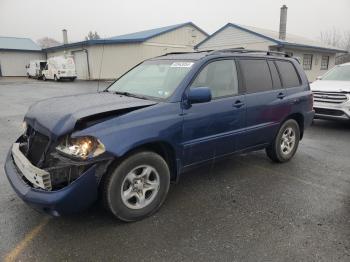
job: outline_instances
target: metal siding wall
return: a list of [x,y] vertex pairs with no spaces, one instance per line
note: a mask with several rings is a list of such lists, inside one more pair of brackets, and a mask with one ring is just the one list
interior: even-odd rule
[[45,59],[45,54],[41,53],[31,52],[9,51],[0,51],[0,64],[1,68],[2,76],[26,76],[26,70],[25,66],[32,60],[40,60]]
[[231,27],[226,28],[198,47],[198,50],[218,49],[229,48],[234,48],[243,47],[249,49],[255,49],[268,50],[269,46],[274,44],[273,42],[262,38],[239,29]]
[[[118,44],[114,45],[105,45],[103,50],[103,46],[101,45],[92,46],[88,48],[89,52],[89,57],[92,67],[90,67],[91,79],[114,79],[120,76],[134,66],[143,60],[142,58],[140,44]],[[101,76],[100,73],[100,67],[101,69]],[[101,58],[103,53],[103,59]]]

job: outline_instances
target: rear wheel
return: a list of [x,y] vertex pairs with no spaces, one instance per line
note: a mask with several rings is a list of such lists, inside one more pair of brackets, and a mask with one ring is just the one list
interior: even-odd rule
[[43,81],[46,81],[47,80],[45,75],[43,75],[42,78]]
[[298,124],[294,119],[289,119],[282,124],[278,133],[273,142],[270,146],[266,148],[266,152],[269,158],[275,162],[279,162],[280,163],[289,161],[294,155],[297,150],[299,144],[300,136],[300,129]]
[[102,186],[103,201],[106,208],[116,217],[124,221],[129,222],[139,220],[151,215],[158,210],[164,201],[168,192],[170,183],[170,174],[168,166],[164,159],[159,155],[153,152],[143,151],[131,155],[118,165],[115,169],[108,173],[106,178]]

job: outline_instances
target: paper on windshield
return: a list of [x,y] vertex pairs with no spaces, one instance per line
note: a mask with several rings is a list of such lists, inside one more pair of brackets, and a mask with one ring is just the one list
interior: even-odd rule
[[191,66],[195,63],[191,62],[175,62],[173,63],[172,63],[170,67],[175,67],[188,68],[193,67]]

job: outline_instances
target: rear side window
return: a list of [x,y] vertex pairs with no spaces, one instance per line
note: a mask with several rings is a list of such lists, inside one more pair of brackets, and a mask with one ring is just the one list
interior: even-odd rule
[[269,67],[270,67],[271,75],[273,83],[273,88],[276,89],[282,89],[282,83],[277,70],[275,65],[273,61],[268,61]]
[[252,59],[242,59],[239,61],[245,88],[247,93],[253,93],[267,91],[272,90],[272,81],[269,68],[266,60]]
[[210,63],[203,68],[194,81],[191,86],[191,88],[200,87],[207,87],[211,89],[212,95],[213,98],[217,98],[235,95],[238,93],[238,82],[236,68],[234,60],[222,60],[216,61]]
[[291,62],[287,61],[276,61],[276,64],[280,73],[282,80],[283,86],[286,88],[295,87],[300,85],[300,80],[295,68]]

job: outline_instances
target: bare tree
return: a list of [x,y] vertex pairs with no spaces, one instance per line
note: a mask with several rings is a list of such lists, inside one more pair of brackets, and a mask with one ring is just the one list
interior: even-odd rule
[[41,48],[47,48],[60,45],[62,44],[58,41],[52,38],[46,37],[44,37],[39,39],[38,38],[37,42]]
[[341,47],[342,43],[342,34],[335,28],[325,31],[322,31],[320,34],[320,40],[324,43],[331,46],[337,47]]
[[342,42],[342,47],[346,50],[350,52],[350,31],[346,31],[345,33],[344,31]]
[[95,31],[96,32],[89,31],[88,35],[85,37],[85,40],[93,40],[100,39],[100,38],[99,34]]

